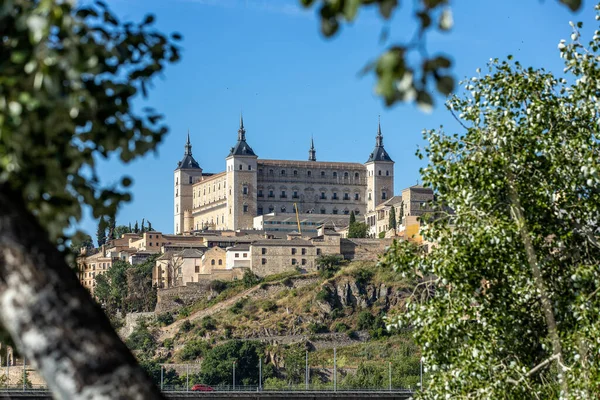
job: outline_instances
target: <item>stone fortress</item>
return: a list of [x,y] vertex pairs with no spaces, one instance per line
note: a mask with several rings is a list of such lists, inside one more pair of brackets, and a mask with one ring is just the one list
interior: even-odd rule
[[253,229],[286,233],[298,230],[315,233],[318,226],[328,222],[342,226],[347,225],[350,212],[360,217],[375,211],[376,207],[394,195],[394,162],[384,148],[380,123],[378,127],[375,146],[366,163],[333,162],[317,161],[315,148],[312,139],[307,161],[260,159],[247,141],[243,118],[240,117],[237,141],[226,158],[226,170],[218,173],[205,173],[192,155],[192,145],[188,134],[183,158],[174,172],[174,234],[187,234],[202,230],[228,230]]

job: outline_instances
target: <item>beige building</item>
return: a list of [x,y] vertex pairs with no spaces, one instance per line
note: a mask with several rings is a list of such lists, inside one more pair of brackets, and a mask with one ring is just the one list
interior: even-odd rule
[[[270,214],[296,216],[295,204],[300,215],[311,214],[321,224],[334,216],[348,216],[353,210],[356,215],[364,215],[393,195],[394,163],[384,148],[380,125],[376,137],[376,144],[366,163],[324,162],[316,161],[316,151],[312,142],[307,161],[276,160],[259,159],[246,140],[246,131],[241,117],[237,140],[226,159],[226,171],[214,174],[204,172],[192,155],[189,133],[183,156],[174,173],[174,232],[178,234],[206,229],[219,230],[256,229],[255,217]],[[261,229],[268,231],[271,226],[265,223]]]

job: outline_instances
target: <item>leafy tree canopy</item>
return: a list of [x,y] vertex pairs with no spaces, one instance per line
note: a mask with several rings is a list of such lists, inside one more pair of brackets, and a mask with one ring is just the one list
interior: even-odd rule
[[436,208],[441,216],[446,204],[455,211],[452,227],[446,218],[438,218],[424,227],[424,239],[437,243],[427,256],[409,243],[397,243],[385,260],[418,284],[400,322],[414,326],[416,342],[422,347],[424,364],[432,374],[423,398],[592,398],[597,396],[599,375],[600,300],[598,296],[600,251],[597,238],[600,221],[600,148],[597,134],[600,114],[597,90],[600,85],[600,68],[598,64],[600,37],[596,33],[588,43],[581,42],[581,23],[573,26],[570,44],[562,40],[558,47],[565,62],[565,78],[558,78],[545,71],[524,67],[517,62],[492,60],[486,73],[464,82],[465,95],[452,97],[447,106],[462,123],[464,131],[450,135],[441,130],[426,131],[428,166],[421,170],[425,183],[437,192]]

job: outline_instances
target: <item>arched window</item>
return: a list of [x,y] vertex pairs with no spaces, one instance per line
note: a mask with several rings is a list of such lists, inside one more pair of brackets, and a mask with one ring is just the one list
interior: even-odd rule
[[336,178],[337,177],[337,173],[335,170],[333,173],[333,177]]
[[389,174],[389,170],[386,170],[386,176],[387,176],[391,175]]
[[380,169],[378,172],[379,177],[380,176],[382,175],[382,171]]
[[357,180],[359,178],[359,174],[357,171],[354,176]]
[[281,206],[281,212],[284,213],[286,212],[286,207],[285,206]]
[[349,176],[348,172],[344,172],[344,177],[346,180]]
[[219,259],[218,261],[218,265],[222,265],[222,259]]
[[213,258],[211,261],[211,265],[215,265],[215,261]]
[[243,167],[240,163],[239,168],[240,171],[241,169],[242,171]]

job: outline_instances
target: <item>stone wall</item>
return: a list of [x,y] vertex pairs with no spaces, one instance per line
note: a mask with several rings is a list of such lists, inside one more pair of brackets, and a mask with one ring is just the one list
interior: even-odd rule
[[173,310],[193,303],[202,298],[206,298],[210,295],[211,291],[209,287],[210,283],[210,280],[203,280],[200,282],[188,282],[186,286],[181,286],[164,289],[158,289],[157,294],[157,302],[155,310],[155,313],[161,313]]
[[364,261],[376,261],[380,255],[384,254],[386,248],[392,244],[393,239],[389,238],[383,239],[349,239],[345,238],[341,239],[340,248],[341,253],[345,259],[349,260]]

